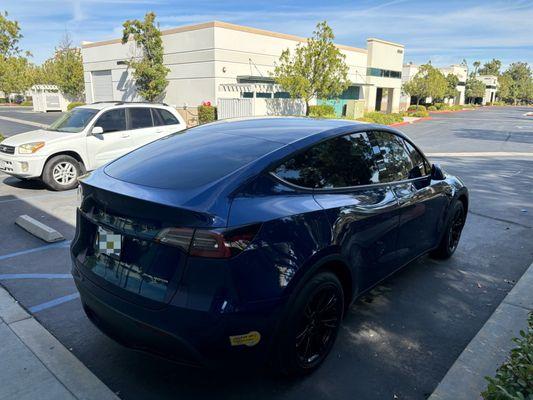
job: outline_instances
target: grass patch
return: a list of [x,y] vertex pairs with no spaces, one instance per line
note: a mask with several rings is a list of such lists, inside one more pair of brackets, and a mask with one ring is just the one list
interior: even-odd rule
[[0,132],[0,142],[2,142],[5,138]]

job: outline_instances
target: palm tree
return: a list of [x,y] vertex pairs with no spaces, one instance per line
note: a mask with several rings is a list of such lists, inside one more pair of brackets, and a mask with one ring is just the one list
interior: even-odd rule
[[475,61],[474,63],[473,61],[474,71],[474,78],[477,74],[477,71],[481,63],[479,62],[481,61]]

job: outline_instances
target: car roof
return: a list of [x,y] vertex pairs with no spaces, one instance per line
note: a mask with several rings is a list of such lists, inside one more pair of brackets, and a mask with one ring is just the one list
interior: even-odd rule
[[287,144],[324,132],[340,128],[351,128],[369,125],[358,121],[334,119],[316,119],[300,117],[276,117],[266,118],[262,118],[231,119],[219,121],[191,129],[198,132],[216,132],[221,134],[251,137],[264,140]]
[[167,108],[168,105],[161,103],[136,102],[125,102],[117,101],[113,102],[99,102],[88,104],[80,106],[76,108],[80,108],[93,109],[100,110],[115,106],[126,107],[134,107],[138,106],[147,107],[154,107]]

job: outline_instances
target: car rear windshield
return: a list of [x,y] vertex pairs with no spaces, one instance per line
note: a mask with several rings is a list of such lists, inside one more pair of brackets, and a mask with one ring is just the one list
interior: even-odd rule
[[250,137],[229,135],[212,131],[202,132],[194,129],[182,134],[175,134],[161,139],[130,153],[107,166],[105,170],[106,174],[123,181],[150,187],[181,189],[189,189],[202,186],[215,181],[235,171],[241,167],[282,146],[283,144]]
[[100,110],[89,108],[76,108],[71,111],[67,113],[62,116],[49,126],[48,130],[63,132],[81,132],[98,112]]

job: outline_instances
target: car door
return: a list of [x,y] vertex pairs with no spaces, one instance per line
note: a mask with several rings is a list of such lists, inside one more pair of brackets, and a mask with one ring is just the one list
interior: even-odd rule
[[167,135],[184,129],[178,118],[169,111],[165,109],[161,108],[152,108],[152,115],[155,128],[156,126],[154,137],[160,138]]
[[404,264],[434,247],[438,241],[442,217],[447,201],[447,186],[440,181],[431,181],[431,167],[419,150],[410,142],[390,132],[376,130],[373,134],[381,150],[383,169],[381,180],[390,182],[393,191],[398,200],[400,208],[400,224],[397,248],[397,256]]
[[350,264],[357,279],[358,291],[364,290],[388,274],[397,263],[394,256],[399,220],[398,202],[388,185],[382,185],[377,180],[378,170],[373,158],[373,150],[366,132],[360,132],[331,139],[316,145],[283,164],[274,174],[297,185],[313,188],[315,201],[325,210],[331,225],[332,243]]
[[134,145],[127,128],[125,108],[117,108],[105,112],[99,116],[93,126],[102,128],[103,133],[92,133],[87,136],[87,152],[90,163],[90,169],[95,169],[117,158],[133,149]]
[[128,117],[128,126],[129,128],[136,147],[140,147],[153,141],[165,135],[164,132],[164,128],[154,126],[154,122],[151,109],[150,107],[127,107]]

